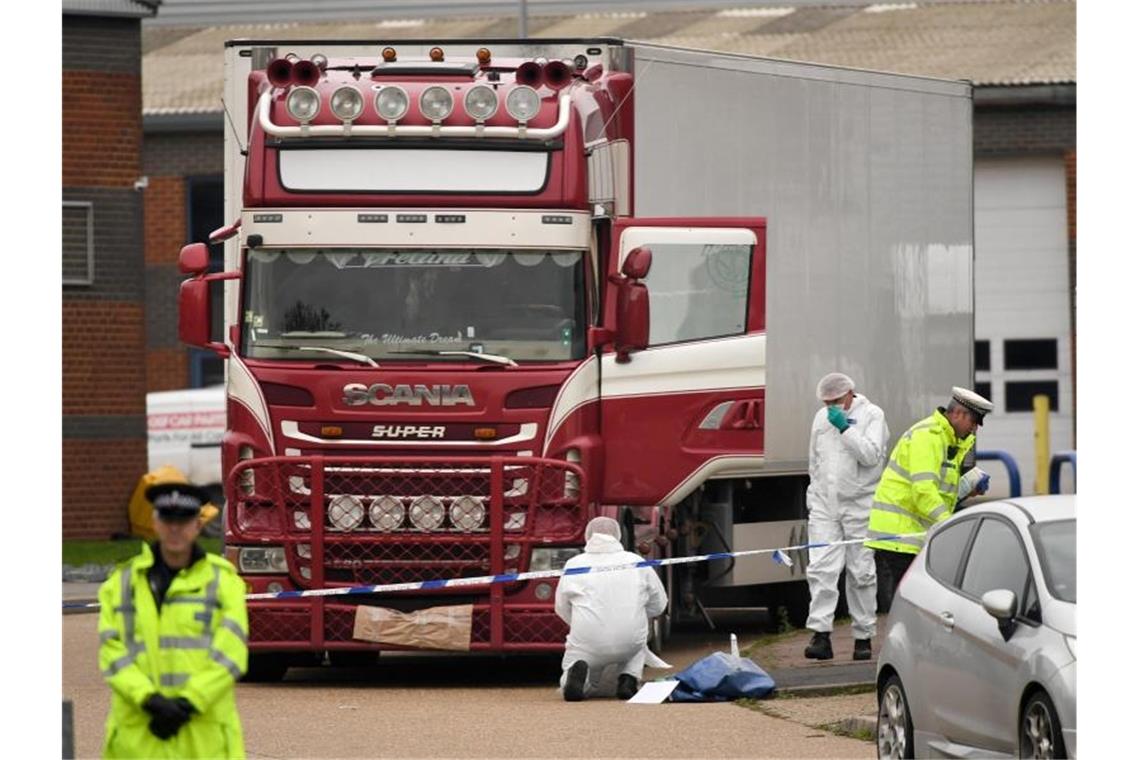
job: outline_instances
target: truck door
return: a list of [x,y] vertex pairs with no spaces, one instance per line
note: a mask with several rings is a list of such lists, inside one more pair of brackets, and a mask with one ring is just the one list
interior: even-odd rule
[[[635,248],[649,248],[653,261],[642,282],[648,289],[650,310],[648,348],[631,353],[625,361],[612,351],[604,354],[601,363],[601,428],[605,446],[602,503],[634,505],[676,504],[706,479],[758,475],[764,449],[765,332],[765,220],[760,218],[707,218],[629,219],[615,220],[607,263],[610,284],[620,281],[624,258]],[[607,287],[606,324],[615,325],[618,314],[616,287]]]

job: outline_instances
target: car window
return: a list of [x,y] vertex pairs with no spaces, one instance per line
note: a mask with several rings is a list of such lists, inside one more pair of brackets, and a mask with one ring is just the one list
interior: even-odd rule
[[997,589],[1008,589],[1018,594],[1020,604],[1025,602],[1025,591],[1029,573],[1029,566],[1020,538],[1009,524],[997,519],[988,518],[983,520],[970,550],[961,586],[963,592],[979,599],[986,592]]
[[956,587],[957,572],[968,541],[978,521],[974,519],[960,521],[942,528],[930,538],[927,550],[927,569],[932,576],[952,587]]
[[1031,527],[1031,532],[1034,536],[1039,559],[1043,568],[1047,587],[1055,598],[1075,604],[1077,600],[1075,520],[1063,520],[1043,523],[1038,523]]

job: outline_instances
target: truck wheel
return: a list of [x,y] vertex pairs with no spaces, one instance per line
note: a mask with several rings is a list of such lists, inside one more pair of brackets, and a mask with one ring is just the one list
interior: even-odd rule
[[282,680],[289,667],[289,662],[287,654],[277,653],[251,654],[248,658],[248,666],[246,674],[242,678],[242,682],[257,683],[264,683],[277,682]]

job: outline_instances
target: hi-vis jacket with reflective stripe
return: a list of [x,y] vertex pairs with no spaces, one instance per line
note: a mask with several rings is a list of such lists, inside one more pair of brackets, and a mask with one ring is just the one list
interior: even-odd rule
[[[155,563],[151,547],[144,545],[142,553],[116,569],[100,588],[99,666],[113,693],[106,728],[103,757],[190,758],[244,758],[244,742],[234,697],[234,684],[247,668],[247,616],[244,584],[229,561],[210,553],[179,572],[172,581],[159,611],[147,582],[147,570]],[[141,706],[148,696],[157,691],[171,698],[186,697],[198,712],[172,739],[161,741],[147,729],[151,717]]]
[[894,448],[874,495],[870,514],[867,547],[917,555],[924,543],[922,536],[893,539],[883,538],[891,535],[925,532],[936,523],[948,518],[956,505],[962,463],[975,441],[974,434],[960,440],[940,408],[930,416],[914,424],[900,439]]

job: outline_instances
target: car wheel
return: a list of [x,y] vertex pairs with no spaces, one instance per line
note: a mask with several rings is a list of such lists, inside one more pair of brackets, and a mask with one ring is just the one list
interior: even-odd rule
[[286,655],[278,653],[268,653],[264,654],[250,654],[248,658],[248,665],[246,673],[241,680],[250,683],[261,683],[278,682],[283,678],[289,667],[289,661]]
[[1044,692],[1037,692],[1026,704],[1020,723],[1019,740],[1019,756],[1025,758],[1067,758],[1063,738],[1061,724],[1051,700]]
[[877,750],[879,758],[914,758],[913,726],[905,693],[901,681],[897,675],[892,675],[887,681],[880,693],[877,726]]

